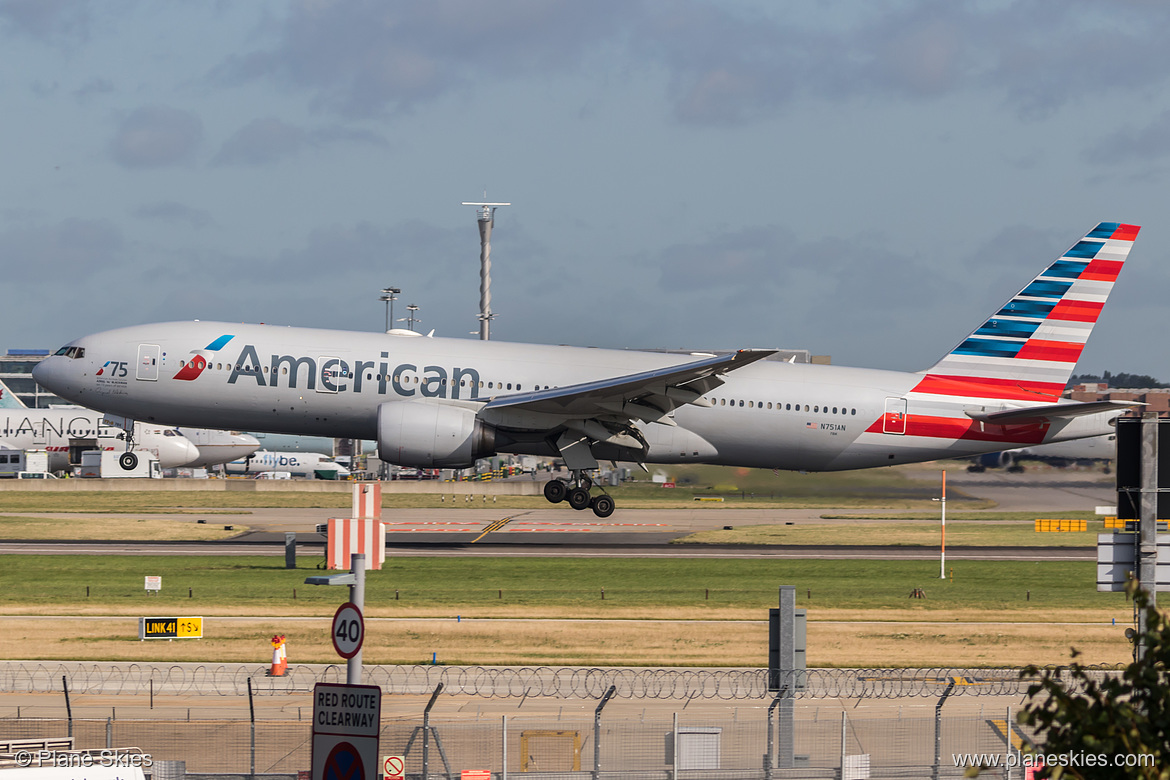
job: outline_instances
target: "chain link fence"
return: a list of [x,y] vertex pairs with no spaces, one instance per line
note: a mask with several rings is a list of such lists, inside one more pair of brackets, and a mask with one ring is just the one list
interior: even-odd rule
[[[768,740],[769,720],[757,712],[748,717],[688,717],[682,712],[675,719],[600,719],[599,728],[589,720],[510,717],[453,722],[433,719],[425,731],[420,721],[384,723],[380,735],[380,755],[405,755],[407,775],[414,780],[458,777],[464,769],[490,770],[497,779],[504,773],[533,780],[578,780],[589,777],[664,780],[682,775],[690,780],[812,778],[961,778],[966,770],[960,757],[978,755],[1000,764],[979,776],[997,780],[1023,777],[1018,747],[1033,736],[1013,726],[1011,709],[953,717],[858,717],[840,710],[828,713],[806,705],[798,708],[792,726],[789,752],[777,748],[777,732]],[[295,776],[311,764],[311,725],[307,722],[108,720],[74,720],[74,743],[76,749],[138,748],[156,761],[183,761],[189,775],[254,774]],[[0,739],[44,738],[64,734],[66,720],[0,718]]]
[[[612,685],[618,698],[662,700],[717,700],[734,701],[770,698],[767,669],[665,669],[637,668],[386,666],[365,666],[362,682],[396,694],[426,694],[442,684],[446,694],[491,698],[552,697],[571,699],[599,699]],[[82,694],[123,695],[164,694],[210,696],[246,696],[250,680],[253,695],[266,696],[308,693],[316,683],[345,683],[345,665],[301,665],[290,667],[286,677],[268,677],[265,666],[238,664],[184,664],[0,662],[0,693],[61,692],[65,679],[71,692]],[[873,669],[813,669],[782,673],[779,686],[791,688],[800,699],[845,698],[888,699],[938,696],[951,680],[957,683],[952,695],[975,696],[1024,695],[1030,683],[1018,669]],[[1118,671],[1111,667],[1091,668],[1089,674],[1099,679]]]

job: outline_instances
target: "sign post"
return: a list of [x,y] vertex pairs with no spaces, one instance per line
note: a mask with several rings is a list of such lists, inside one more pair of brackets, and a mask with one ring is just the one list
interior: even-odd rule
[[[365,554],[355,553],[351,555],[351,572],[344,574],[308,577],[305,584],[320,585],[348,585],[350,590],[349,602],[343,605],[335,614],[332,630],[334,646],[338,653],[347,660],[347,684],[356,685],[361,682],[362,668],[361,644],[364,638],[364,621],[362,614],[364,607],[365,572]],[[343,611],[348,607],[351,611],[346,611],[345,626],[339,626],[338,620],[343,618]],[[338,632],[342,628],[346,633],[342,643],[338,644]],[[351,630],[357,630],[356,642],[349,639]],[[353,619],[357,621],[356,629],[352,624]]]
[[307,578],[306,584],[347,585],[350,589],[350,600],[339,607],[334,616],[331,635],[335,649],[340,656],[347,659],[347,684],[318,683],[314,686],[312,761],[311,780],[379,780],[385,767],[379,760],[379,745],[381,694],[380,686],[360,685],[362,671],[361,650],[364,639],[364,620],[362,614],[364,603],[365,555],[354,553],[351,559],[351,573]]

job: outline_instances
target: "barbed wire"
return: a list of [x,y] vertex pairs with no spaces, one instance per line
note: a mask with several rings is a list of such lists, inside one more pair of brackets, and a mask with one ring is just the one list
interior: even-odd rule
[[[730,669],[432,666],[414,666],[364,666],[362,683],[380,686],[387,694],[425,694],[442,684],[444,694],[492,698],[551,697],[570,699],[600,699],[612,685],[618,698],[684,700],[690,699],[725,700],[771,699],[778,694],[770,689],[767,669]],[[0,693],[42,693],[63,691],[63,677],[71,693],[110,695],[172,694],[177,695],[246,696],[250,679],[254,696],[308,694],[316,683],[343,683],[346,679],[345,665],[296,665],[283,677],[269,677],[264,666],[240,664],[178,664],[54,662],[0,662]],[[793,690],[793,697],[807,699],[937,697],[952,683],[950,695],[1023,695],[1034,680],[1022,678],[1020,669],[906,668],[876,668],[868,669],[814,669],[780,673],[774,687]],[[1086,666],[1089,676],[1099,679],[1117,672],[1120,667]],[[1076,682],[1069,678],[1070,690],[1076,690]]]

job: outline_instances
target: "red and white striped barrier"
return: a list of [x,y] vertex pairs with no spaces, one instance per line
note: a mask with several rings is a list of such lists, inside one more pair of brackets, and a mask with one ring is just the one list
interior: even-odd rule
[[327,560],[330,569],[347,570],[351,569],[351,554],[356,553],[365,554],[366,570],[380,570],[384,562],[386,539],[385,524],[377,520],[357,518],[330,518],[328,522],[327,543]]
[[352,518],[380,520],[382,512],[381,490],[382,486],[380,482],[357,482],[353,486]]

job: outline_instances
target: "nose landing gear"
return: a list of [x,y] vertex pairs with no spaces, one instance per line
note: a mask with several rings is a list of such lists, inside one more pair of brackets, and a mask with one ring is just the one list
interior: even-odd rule
[[609,495],[603,492],[596,496],[591,496],[590,491],[594,484],[591,478],[582,470],[574,470],[569,480],[557,478],[546,483],[543,490],[545,498],[552,503],[558,503],[567,500],[571,508],[578,510],[591,509],[598,518],[606,518],[613,514],[615,507],[615,502]]

